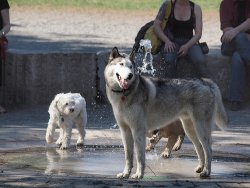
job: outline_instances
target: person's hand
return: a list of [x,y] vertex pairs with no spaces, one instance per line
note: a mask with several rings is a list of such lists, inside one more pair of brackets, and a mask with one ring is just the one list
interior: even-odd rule
[[175,44],[171,41],[167,41],[169,42],[165,42],[164,51],[167,52],[174,52],[176,47]]
[[221,39],[221,41],[227,43],[232,41],[232,40],[238,33],[237,29],[233,28],[234,29],[231,29],[225,32],[223,35]]
[[181,46],[178,52],[178,56],[183,57],[181,56],[186,56],[189,48],[186,44],[185,44]]

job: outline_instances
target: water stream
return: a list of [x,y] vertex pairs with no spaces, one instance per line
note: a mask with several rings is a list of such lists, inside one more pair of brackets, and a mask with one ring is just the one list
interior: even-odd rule
[[144,54],[144,56],[142,60],[142,65],[137,67],[137,68],[139,72],[140,73],[144,73],[149,74],[153,76],[154,76],[155,71],[156,71],[153,66],[153,57],[151,51],[152,48],[151,41],[146,39],[147,40],[143,40],[143,38],[140,42],[140,48],[143,52]]

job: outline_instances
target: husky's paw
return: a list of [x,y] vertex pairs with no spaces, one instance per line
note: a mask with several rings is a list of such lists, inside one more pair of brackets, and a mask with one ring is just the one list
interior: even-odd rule
[[132,175],[131,178],[136,179],[142,179],[143,177],[144,176],[140,173],[136,173]]
[[121,178],[127,178],[125,179],[129,178],[130,173],[126,173],[122,172],[122,173],[117,174],[117,178],[123,179]]
[[210,176],[210,171],[208,170],[203,170],[200,174],[200,178],[209,178]]
[[195,172],[197,173],[201,173],[203,169],[203,166],[199,165],[195,168]]

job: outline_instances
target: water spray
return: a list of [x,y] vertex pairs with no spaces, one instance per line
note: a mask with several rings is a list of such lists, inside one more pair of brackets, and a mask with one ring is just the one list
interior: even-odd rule
[[153,57],[151,51],[152,48],[151,41],[147,39],[143,39],[141,40],[140,41],[140,49],[143,49],[145,53],[144,57],[142,61],[142,66],[140,67],[138,67],[138,69],[141,73],[145,73],[150,74],[154,76],[155,71],[156,71],[153,67]]

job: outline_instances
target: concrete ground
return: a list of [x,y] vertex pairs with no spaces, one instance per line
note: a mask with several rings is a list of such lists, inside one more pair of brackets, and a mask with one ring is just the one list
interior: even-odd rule
[[[226,187],[250,187],[250,108],[248,104],[243,111],[234,112],[228,111],[230,119],[229,129],[224,132],[214,129],[213,134],[213,158],[211,179],[200,179],[193,171],[198,161],[192,145],[186,137],[181,150],[173,153],[171,158],[163,160],[159,155],[166,141],[161,142],[154,153],[147,154],[147,166],[144,180],[116,180],[115,175],[121,171],[124,165],[122,144],[119,129],[114,129],[115,122],[110,105],[100,105],[88,104],[88,123],[85,146],[82,150],[77,150],[73,145],[76,140],[76,131],[73,132],[72,145],[67,152],[57,151],[55,144],[47,145],[44,139],[48,118],[48,105],[38,106],[19,106],[8,109],[8,113],[0,115],[0,187],[122,187]],[[106,10],[99,12],[95,10],[81,11],[77,10],[58,10],[24,9],[14,6],[11,10],[12,30],[9,34],[10,50],[27,51],[35,53],[55,51],[59,52],[84,51],[95,52],[118,46],[126,49],[131,48],[136,33],[141,25],[155,16],[155,12],[145,13],[112,12],[112,14]],[[205,26],[203,39],[207,41],[211,46],[218,47],[220,35],[218,13],[214,14],[208,13],[205,17]]]
[[125,180],[116,180],[116,174],[122,171],[124,163],[124,156],[119,129],[115,128],[115,122],[110,105],[89,105],[87,109],[88,113],[88,123],[84,149],[76,149],[74,145],[77,138],[77,133],[75,129],[73,132],[71,146],[68,151],[61,151],[56,148],[55,144],[47,145],[44,139],[48,118],[47,105],[43,106],[24,106],[11,109],[9,112],[0,116],[0,187],[92,187],[117,187],[121,186],[130,187],[238,187],[250,187],[250,139],[249,135],[250,131],[250,106],[244,110],[236,112],[227,111],[230,117],[229,129],[226,131],[222,131],[215,129],[213,132],[213,157],[211,178],[207,179],[200,179],[193,171],[197,162],[197,158],[192,145],[186,137],[181,151],[173,152],[170,159],[161,159],[160,155],[166,140],[161,141],[155,151],[146,155],[147,165],[144,179],[139,181],[131,179]]

